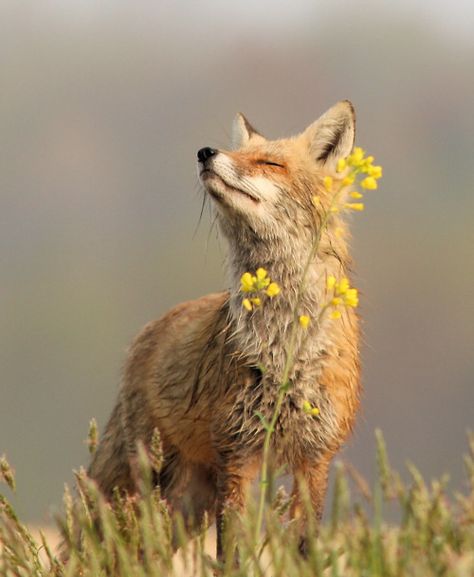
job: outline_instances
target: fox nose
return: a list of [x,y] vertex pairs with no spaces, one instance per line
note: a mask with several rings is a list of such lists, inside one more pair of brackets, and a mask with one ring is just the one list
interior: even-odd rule
[[203,163],[207,161],[208,159],[217,154],[218,151],[212,148],[208,147],[204,147],[199,150],[197,154],[197,159],[198,157],[199,162]]

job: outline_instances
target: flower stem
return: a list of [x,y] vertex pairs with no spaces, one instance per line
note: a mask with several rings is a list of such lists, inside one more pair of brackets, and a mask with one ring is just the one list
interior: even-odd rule
[[[280,413],[283,402],[290,386],[288,379],[293,363],[299,325],[298,324],[298,312],[306,288],[307,280],[310,268],[319,248],[321,241],[323,232],[327,226],[332,207],[336,206],[340,191],[339,189],[333,196],[329,207],[324,213],[321,219],[320,225],[308,256],[298,288],[293,313],[293,319],[285,363],[274,410],[270,422],[266,424],[266,430],[264,439],[262,459],[259,501],[258,506],[257,518],[255,528],[255,540],[258,542],[263,523],[263,516],[269,481],[269,460],[272,436]],[[320,322],[323,313],[327,307],[323,307],[318,316],[318,323]]]

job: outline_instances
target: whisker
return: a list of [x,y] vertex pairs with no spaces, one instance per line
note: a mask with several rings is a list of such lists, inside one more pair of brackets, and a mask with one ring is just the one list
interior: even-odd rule
[[195,240],[195,238],[199,229],[199,227],[202,221],[202,219],[207,201],[207,196],[205,193],[202,195],[202,199],[201,208],[197,223],[192,236],[193,240]]

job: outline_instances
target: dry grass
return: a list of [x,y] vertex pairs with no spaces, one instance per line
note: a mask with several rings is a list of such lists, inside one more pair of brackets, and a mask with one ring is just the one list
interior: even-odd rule
[[[284,518],[289,500],[281,493],[266,509],[265,526],[259,541],[255,542],[256,506],[251,504],[247,513],[241,519],[229,514],[225,563],[218,565],[213,558],[215,539],[213,529],[203,530],[197,537],[189,538],[178,519],[171,519],[157,489],[149,486],[145,470],[140,499],[131,500],[117,496],[114,510],[105,502],[91,481],[81,475],[78,484],[78,498],[74,501],[66,493],[64,515],[57,528],[26,527],[18,519],[6,499],[2,496],[0,507],[0,577],[72,577],[78,575],[86,577],[149,577],[199,575],[205,577],[216,573],[224,577],[264,576],[283,577],[337,576],[352,577],[368,576],[381,577],[472,577],[474,573],[474,438],[471,442],[471,453],[465,457],[469,488],[467,494],[450,497],[445,491],[445,483],[438,481],[427,484],[415,468],[410,468],[411,482],[405,484],[389,466],[382,439],[379,435],[378,460],[379,476],[372,491],[357,479],[341,466],[338,467],[329,519],[316,536],[316,527],[310,528],[309,553],[305,559],[297,552],[298,530]],[[401,519],[397,525],[384,522],[383,513],[386,501],[399,506]],[[61,560],[56,548],[61,540],[69,561]],[[179,552],[173,553],[172,533],[180,544]],[[235,546],[239,549],[240,567],[234,564]]]

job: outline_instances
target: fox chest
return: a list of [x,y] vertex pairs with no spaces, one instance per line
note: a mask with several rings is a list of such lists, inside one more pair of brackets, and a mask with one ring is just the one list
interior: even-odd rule
[[340,434],[337,415],[331,400],[324,390],[317,385],[310,388],[297,388],[286,392],[280,406],[278,406],[278,389],[267,391],[262,387],[255,387],[242,391],[237,395],[225,422],[216,432],[215,438],[218,451],[220,443],[226,448],[226,452],[235,452],[246,458],[262,450],[266,433],[274,418],[275,412],[278,412],[271,437],[272,457],[278,464],[293,464],[309,458],[316,459],[321,452],[337,444]]

